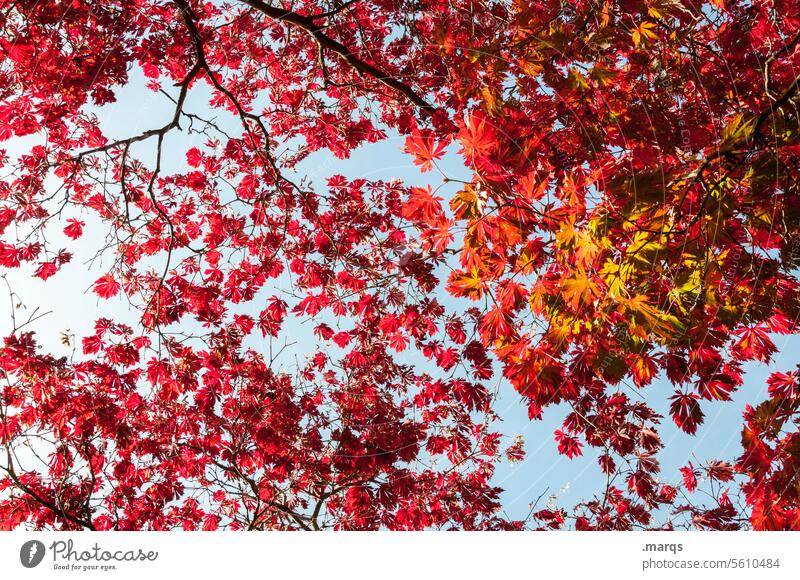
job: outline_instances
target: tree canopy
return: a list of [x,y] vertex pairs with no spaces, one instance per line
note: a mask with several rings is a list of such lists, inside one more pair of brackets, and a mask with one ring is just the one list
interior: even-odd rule
[[[37,276],[57,293],[60,272],[87,240],[101,240],[102,269],[83,268],[97,301],[124,299],[136,311],[135,322],[99,317],[90,336],[63,337],[71,357],[42,351],[27,321],[15,319],[0,351],[0,522],[4,528],[79,529],[535,529],[624,530],[692,526],[704,529],[800,529],[800,370],[776,369],[762,401],[743,380],[743,364],[772,362],[775,334],[796,334],[800,312],[800,5],[796,1],[680,0],[226,0],[0,0],[0,144],[16,152],[0,151],[0,265],[7,276]],[[551,443],[569,459],[595,448],[603,487],[577,505],[537,506],[526,520],[507,518],[493,477],[498,461],[522,457],[523,444],[498,435],[494,391],[499,380],[511,383],[534,421],[559,404],[570,410]],[[751,390],[741,426],[742,455],[684,466],[680,486],[661,483],[659,426],[671,420],[690,437],[710,410],[743,389]],[[407,154],[431,185],[344,177],[331,165],[321,186],[302,172],[303,161],[323,152],[337,157],[400,134]],[[107,135],[96,111],[116,101],[137,74],[170,105],[170,118],[119,138]],[[314,333],[313,354],[292,369],[274,364],[291,319]],[[668,417],[634,394],[659,377],[671,386],[653,395],[668,405]],[[471,178],[458,183],[438,166],[448,151],[457,153]],[[202,90],[211,95],[201,109],[187,104]],[[291,291],[277,290],[277,280],[290,280]]]

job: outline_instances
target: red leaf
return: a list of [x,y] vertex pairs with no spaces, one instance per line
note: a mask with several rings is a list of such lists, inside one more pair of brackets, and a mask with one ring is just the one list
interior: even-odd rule
[[186,156],[187,162],[190,166],[195,168],[199,167],[202,162],[202,155],[200,151],[196,147],[192,147],[186,152]]
[[558,449],[559,453],[565,455],[571,459],[582,454],[581,447],[582,445],[578,439],[560,430],[555,430],[555,437],[558,444]]
[[426,172],[432,169],[432,160],[441,158],[445,149],[444,143],[437,143],[433,132],[429,130],[418,131],[420,132],[415,131],[411,136],[406,139],[404,151],[415,156],[414,163],[421,166],[421,171]]
[[444,212],[441,203],[443,198],[439,196],[434,196],[431,187],[427,186],[425,189],[417,187],[411,188],[409,198],[402,210],[403,216],[411,220],[420,221],[425,223],[430,227],[436,227],[437,222],[444,217]]
[[800,390],[798,382],[798,372],[789,373],[773,372],[767,380],[769,394],[774,397],[795,398],[800,394]]
[[43,280],[46,280],[57,272],[58,268],[53,261],[40,263],[39,267],[34,274]]
[[680,471],[683,477],[683,483],[685,487],[690,493],[695,491],[697,487],[697,480],[696,473],[691,462],[689,462],[688,466],[680,468]]
[[119,283],[115,280],[111,274],[106,274],[100,278],[95,282],[93,290],[100,297],[106,299],[110,298],[118,294],[121,287]]
[[351,342],[351,337],[349,333],[345,332],[338,332],[332,336],[333,342],[337,344],[341,348],[345,347]]
[[693,393],[677,393],[670,398],[671,402],[670,409],[675,424],[688,434],[694,434],[703,420],[703,414],[699,404],[697,395]]
[[70,224],[65,227],[63,231],[66,236],[74,240],[78,238],[82,235],[84,223],[85,222],[73,219],[69,219],[66,221]]

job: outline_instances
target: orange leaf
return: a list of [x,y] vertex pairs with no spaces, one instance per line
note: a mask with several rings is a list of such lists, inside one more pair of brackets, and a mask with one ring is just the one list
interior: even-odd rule
[[466,272],[458,270],[453,271],[450,276],[448,282],[448,289],[453,295],[469,297],[473,299],[479,299],[485,290],[486,286],[481,277],[477,268],[472,268],[470,272]]
[[425,189],[417,187],[411,188],[409,198],[402,211],[402,215],[409,219],[424,222],[431,227],[435,227],[440,218],[444,218],[444,213],[441,204],[442,198],[438,196],[434,196],[430,186]]
[[565,301],[572,309],[577,310],[581,303],[589,301],[598,294],[598,289],[595,283],[586,276],[585,272],[580,271],[573,276],[563,281],[562,286],[562,294]]

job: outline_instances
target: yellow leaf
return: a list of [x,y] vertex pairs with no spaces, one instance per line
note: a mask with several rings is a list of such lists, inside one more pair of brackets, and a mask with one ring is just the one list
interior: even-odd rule
[[562,295],[566,303],[573,309],[577,310],[581,303],[590,302],[598,293],[598,289],[595,283],[587,277],[585,272],[581,271],[563,281],[562,286]]
[[588,88],[588,83],[578,69],[572,67],[569,72],[569,80],[573,87],[574,88],[582,91]]
[[600,26],[604,28],[608,26],[610,22],[611,4],[610,0],[605,0],[603,7],[600,12]]
[[754,210],[751,217],[756,219],[766,224],[771,225],[772,223],[772,214],[774,210],[770,208],[766,208],[762,207]]
[[483,103],[486,110],[490,115],[495,115],[502,110],[502,98],[500,94],[495,92],[487,86],[483,86],[481,89],[481,94],[483,98]]
[[676,290],[681,293],[694,293],[700,288],[700,269],[695,269],[685,274],[679,275],[676,279]]
[[594,80],[601,86],[606,86],[612,83],[618,74],[613,70],[599,64],[594,67],[590,73],[590,77]]
[[756,117],[752,116],[745,117],[743,114],[738,114],[731,119],[723,129],[720,136],[720,143],[718,147],[719,151],[727,151],[740,142],[749,135],[756,121]]
[[608,290],[608,295],[613,298],[614,297],[624,296],[626,294],[619,266],[610,260],[607,260],[599,274],[603,279]]
[[575,252],[576,261],[580,267],[587,269],[593,264],[600,251],[598,246],[587,232],[581,232],[576,235]]
[[533,313],[539,316],[544,316],[547,309],[547,300],[549,296],[546,287],[542,284],[535,284],[532,289],[529,298],[529,302],[531,310]]
[[527,76],[538,76],[543,70],[542,61],[536,52],[526,55],[520,59],[519,63],[522,70]]
[[648,21],[644,21],[632,31],[632,37],[634,44],[637,48],[642,44],[646,43],[656,38],[654,30],[656,28],[656,24]]
[[563,316],[554,316],[551,320],[546,334],[549,340],[554,344],[558,345],[563,344],[573,331],[573,326],[574,322],[572,318]]
[[646,296],[638,295],[628,299],[620,298],[619,303],[632,314],[641,316],[644,326],[638,324],[635,317],[630,322],[629,326],[634,334],[642,338],[646,338],[648,334],[653,334],[664,341],[668,341],[675,338],[676,334],[684,328],[683,324],[673,315],[661,311],[648,303]]
[[664,246],[659,242],[660,235],[645,231],[640,231],[635,234],[632,242],[625,251],[626,256],[633,262],[628,264],[632,267],[651,267],[655,260],[659,252],[664,251]]
[[648,14],[657,20],[663,19],[673,13],[676,7],[676,2],[673,0],[650,0],[647,2],[648,8]]
[[569,220],[564,222],[559,230],[556,234],[556,240],[562,249],[569,249],[572,245],[576,235],[576,232],[574,228],[574,217],[571,217]]
[[480,195],[478,191],[470,185],[466,185],[464,189],[457,193],[451,201],[451,207],[457,219],[473,219],[481,216],[486,203],[486,199],[485,195]]

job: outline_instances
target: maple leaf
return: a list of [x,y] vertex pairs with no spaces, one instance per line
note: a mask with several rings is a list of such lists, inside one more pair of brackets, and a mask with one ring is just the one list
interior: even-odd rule
[[436,138],[432,131],[428,130],[416,131],[406,139],[404,151],[415,156],[414,163],[420,166],[421,172],[427,172],[433,168],[432,161],[435,159],[441,159],[445,150],[445,143],[436,143]]
[[487,312],[482,321],[480,327],[481,334],[485,343],[490,343],[496,340],[505,340],[512,339],[512,319],[509,313],[500,308],[493,308]]
[[119,283],[115,280],[111,274],[106,274],[98,279],[94,284],[93,291],[100,297],[106,299],[116,296],[119,292],[121,287]]
[[566,455],[569,459],[573,459],[574,457],[582,455],[581,447],[582,445],[578,439],[560,430],[555,430],[555,437],[558,444],[558,449],[559,453]]
[[676,316],[663,312],[649,303],[647,297],[643,295],[637,295],[630,298],[617,296],[618,302],[630,313],[641,316],[644,326],[639,326],[635,319],[629,323],[639,336],[644,337],[653,334],[666,341],[673,337],[685,327]]
[[574,247],[576,263],[584,270],[591,267],[602,249],[597,245],[589,234],[585,232],[581,232],[576,235]]
[[709,478],[715,480],[723,482],[727,482],[732,480],[734,476],[734,470],[732,464],[717,460],[710,460],[705,469]]
[[610,85],[617,76],[617,72],[614,70],[601,65],[597,65],[592,68],[589,76],[602,86]]
[[0,242],[0,266],[7,268],[14,268],[20,266],[20,253],[18,249],[12,245]]
[[523,196],[529,201],[535,201],[541,199],[545,194],[549,185],[549,179],[545,178],[540,178],[537,172],[530,172],[520,178],[519,181],[518,186]]
[[649,356],[643,354],[635,357],[632,367],[633,373],[633,378],[636,386],[640,388],[650,383],[655,375],[657,374],[657,366],[654,360]]
[[684,486],[690,493],[695,491],[697,487],[697,475],[695,470],[691,462],[689,462],[688,466],[680,468],[680,471],[683,477],[683,482]]
[[187,162],[190,166],[195,168],[199,167],[202,162],[202,155],[199,149],[195,147],[193,147],[186,151],[186,156]]
[[462,128],[457,135],[462,145],[461,153],[471,158],[478,157],[490,152],[495,147],[496,137],[494,132],[483,115],[476,111],[466,117]]
[[449,205],[458,219],[467,219],[480,217],[483,213],[486,202],[486,194],[479,189],[469,185],[467,185],[453,197]]
[[777,350],[773,342],[765,329],[757,327],[743,329],[738,333],[741,338],[734,347],[744,358],[758,360],[766,363]]
[[441,219],[437,222],[436,227],[423,231],[422,234],[424,240],[423,249],[430,250],[435,254],[439,254],[443,253],[454,239],[452,228],[454,224],[454,220],[445,219]]
[[791,373],[774,372],[767,378],[768,389],[771,396],[776,397],[780,397],[790,399],[800,397],[800,382],[797,372]]
[[35,275],[45,281],[52,276],[58,271],[57,265],[52,261],[51,261],[41,263],[37,270],[36,269]]
[[402,352],[409,346],[409,340],[403,333],[397,332],[392,334],[390,338],[390,345],[398,352]]
[[663,484],[659,491],[659,496],[661,500],[666,503],[673,503],[677,495],[677,489],[671,485]]
[[699,382],[697,389],[701,396],[706,399],[726,400],[730,400],[730,395],[736,387],[737,383],[732,377],[726,374],[717,373],[708,380]]
[[474,300],[480,299],[487,287],[481,276],[480,272],[477,268],[473,268],[468,272],[458,270],[454,270],[450,275],[448,279],[448,290],[454,295],[468,297]]
[[506,448],[505,455],[509,462],[513,464],[521,461],[525,458],[524,439],[522,435],[517,435],[510,446]]
[[697,395],[692,393],[686,394],[678,392],[671,397],[670,412],[676,425],[685,432],[691,435],[697,431],[697,427],[703,422],[703,414],[699,404]]
[[66,226],[63,231],[66,236],[74,240],[79,238],[82,235],[85,224],[83,221],[72,219],[68,219],[67,221],[69,225]]
[[409,198],[403,209],[403,216],[409,219],[420,221],[425,223],[430,227],[435,227],[435,224],[444,219],[444,213],[441,204],[442,198],[439,196],[434,196],[431,187],[425,188],[411,187]]
[[510,312],[520,308],[525,304],[528,293],[524,286],[512,280],[508,280],[499,284],[499,290],[497,295],[501,308],[506,311]]
[[441,349],[436,353],[436,362],[439,367],[445,370],[451,370],[459,361],[458,351],[452,347],[447,348]]
[[574,310],[578,310],[581,304],[589,304],[599,293],[597,285],[590,279],[584,271],[579,271],[562,281],[562,294],[566,303]]
[[643,21],[635,28],[631,34],[634,44],[637,48],[641,45],[653,40],[657,37],[654,31],[656,24],[652,22]]

